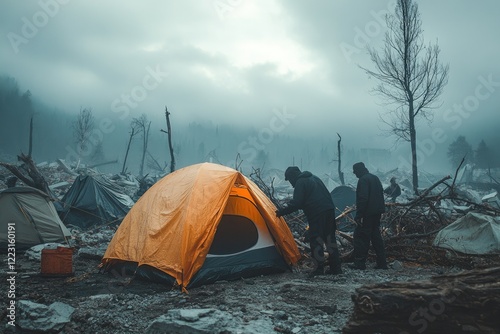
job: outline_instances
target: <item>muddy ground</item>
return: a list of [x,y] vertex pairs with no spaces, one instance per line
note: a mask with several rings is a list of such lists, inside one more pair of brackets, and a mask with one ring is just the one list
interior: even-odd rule
[[[387,270],[370,269],[375,263],[369,263],[369,268],[364,271],[353,270],[343,264],[344,273],[337,276],[318,276],[310,279],[307,274],[310,264],[305,260],[292,272],[227,282],[226,281],[191,289],[186,293],[163,285],[136,279],[115,273],[111,274],[99,273],[99,259],[82,258],[76,255],[73,260],[74,276],[70,277],[49,278],[40,276],[40,262],[30,259],[19,253],[16,260],[16,301],[26,300],[47,305],[57,301],[70,305],[76,309],[71,318],[71,322],[65,325],[60,333],[145,333],[152,321],[172,309],[189,309],[212,308],[227,312],[239,325],[238,329],[228,327],[226,333],[340,333],[350,316],[353,308],[351,297],[356,288],[364,284],[379,282],[424,279],[440,274],[460,271],[460,269],[435,266],[424,266],[407,262],[391,261],[394,268]],[[2,326],[7,323],[5,307],[2,307],[1,320]],[[6,293],[2,293],[1,304],[6,305]],[[6,273],[2,270],[1,281],[6,282]]]

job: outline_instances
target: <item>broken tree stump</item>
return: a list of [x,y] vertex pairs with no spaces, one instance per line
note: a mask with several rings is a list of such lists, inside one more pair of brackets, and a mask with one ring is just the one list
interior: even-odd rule
[[395,333],[399,334],[422,333],[500,333],[500,267],[485,269],[478,269],[450,275],[437,276],[428,280],[401,282],[390,282],[379,284],[365,285],[357,289],[353,295],[354,309],[350,319],[344,328],[342,333]]
[[22,153],[18,156],[18,160],[24,163],[20,166],[15,165],[7,163],[0,162],[0,166],[3,166],[18,178],[24,183],[29,186],[40,190],[44,192],[48,195],[53,198],[54,197],[51,191],[47,182],[36,166],[31,156]]

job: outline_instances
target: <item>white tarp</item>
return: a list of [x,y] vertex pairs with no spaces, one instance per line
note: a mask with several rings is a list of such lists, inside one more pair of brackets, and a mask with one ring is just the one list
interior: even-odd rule
[[500,253],[500,217],[494,217],[482,214],[471,212],[460,218],[440,231],[435,238],[433,245],[442,248],[450,249],[467,254],[479,254]]

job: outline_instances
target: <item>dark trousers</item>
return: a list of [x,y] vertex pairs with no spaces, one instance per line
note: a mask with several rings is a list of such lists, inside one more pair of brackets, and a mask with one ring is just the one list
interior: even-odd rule
[[324,266],[325,260],[324,255],[325,247],[328,254],[328,262],[331,270],[338,269],[341,267],[340,257],[336,240],[336,226],[334,210],[330,210],[311,218],[308,217],[310,237],[310,245],[312,256],[318,266]]
[[380,230],[380,224],[381,214],[369,216],[364,218],[361,226],[356,226],[353,237],[354,237],[354,263],[361,266],[365,265],[369,250],[370,242],[375,250],[377,265],[382,266],[386,266],[386,257],[384,245]]

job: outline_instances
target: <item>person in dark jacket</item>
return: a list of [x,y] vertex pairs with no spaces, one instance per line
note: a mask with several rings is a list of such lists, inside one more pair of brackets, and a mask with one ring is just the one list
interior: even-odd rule
[[376,254],[376,269],[387,269],[387,265],[384,245],[380,230],[380,222],[381,216],[385,211],[385,205],[383,189],[382,185],[378,177],[370,173],[362,161],[353,165],[353,173],[357,176],[358,180],[356,192],[356,212],[355,219],[356,225],[353,236],[354,254],[354,263],[348,267],[362,270],[366,269],[366,262],[371,241]]
[[395,176],[390,179],[390,184],[385,190],[384,188],[384,193],[390,197],[392,202],[395,202],[397,197],[401,195],[401,189],[399,185],[397,184]]
[[285,174],[285,180],[289,181],[294,189],[293,198],[286,207],[276,211],[276,215],[280,217],[302,209],[307,219],[309,226],[310,244],[312,257],[318,265],[310,274],[310,276],[321,275],[325,273],[325,263],[324,252],[326,245],[326,250],[329,255],[328,258],[329,269],[326,273],[334,275],[342,273],[340,258],[336,240],[335,206],[329,192],[324,184],[318,177],[307,171],[301,172],[299,168],[295,166],[287,167]]

